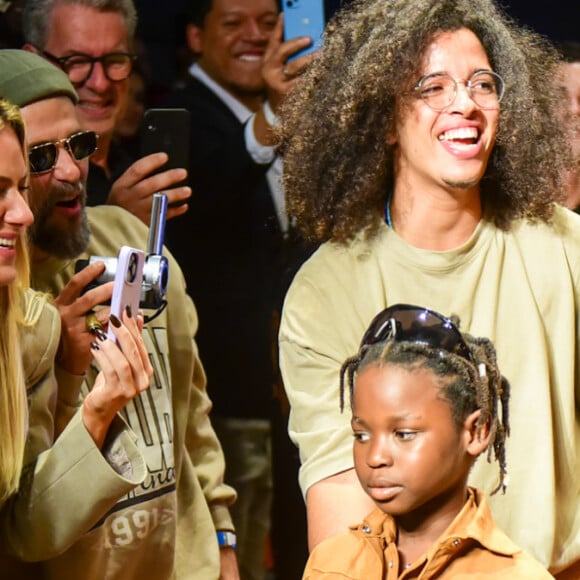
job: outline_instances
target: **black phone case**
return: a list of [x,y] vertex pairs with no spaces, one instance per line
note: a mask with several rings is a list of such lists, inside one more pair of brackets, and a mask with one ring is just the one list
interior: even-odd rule
[[[157,171],[159,172],[175,168],[183,168],[188,169],[190,144],[190,113],[185,109],[169,109],[153,108],[145,111],[141,130],[141,157],[158,152],[165,152],[169,158],[168,162]],[[180,185],[188,185],[186,180]]]

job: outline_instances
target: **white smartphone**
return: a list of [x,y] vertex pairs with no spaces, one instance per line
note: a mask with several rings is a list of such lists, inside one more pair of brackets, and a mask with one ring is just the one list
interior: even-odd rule
[[309,53],[319,49],[322,43],[322,37],[325,27],[325,15],[324,0],[282,0],[282,5],[284,16],[284,40],[289,40],[301,36],[309,36],[312,40],[312,44],[292,55],[287,60],[290,61],[298,57]]
[[[139,308],[141,293],[145,255],[143,251],[127,246],[122,246],[118,256],[114,282],[113,292],[111,300],[111,312],[121,321],[123,311],[129,306],[133,316],[137,315]],[[110,322],[108,330],[108,337],[115,342],[117,342],[114,332],[114,327]]]

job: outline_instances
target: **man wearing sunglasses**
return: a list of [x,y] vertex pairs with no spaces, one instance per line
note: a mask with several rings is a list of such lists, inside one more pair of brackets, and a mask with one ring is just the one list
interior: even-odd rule
[[65,72],[78,93],[77,113],[82,129],[94,131],[99,137],[98,147],[91,159],[88,182],[88,204],[92,206],[108,203],[123,207],[141,219],[145,224],[149,224],[153,193],[164,190],[171,205],[167,214],[168,219],[187,212],[187,205],[172,206],[174,202],[184,202],[191,194],[190,187],[172,187],[186,178],[186,169],[173,169],[152,174],[166,163],[168,157],[163,153],[156,153],[135,161],[113,140],[114,129],[129,93],[129,78],[136,57],[131,51],[137,16],[132,0],[111,0],[105,5],[97,0],[90,2],[80,2],[55,0],[28,0],[23,10],[23,29],[26,49],[38,53]]
[[[357,347],[361,336],[376,313],[398,302],[422,304],[435,311],[458,314],[467,333],[489,337],[497,347],[498,363],[512,384],[510,410],[514,431],[506,446],[510,477],[507,495],[489,500],[495,520],[508,534],[560,578],[580,578],[580,218],[556,203],[563,198],[567,142],[556,111],[560,103],[556,50],[532,32],[517,28],[491,0],[366,0],[334,21],[323,49],[286,100],[281,120],[287,202],[301,232],[323,244],[296,276],[286,297],[280,331],[281,370],[291,406],[289,430],[302,458],[300,481],[307,504],[310,547],[362,519],[372,507],[354,472],[349,418],[336,405],[340,365]],[[490,493],[498,481],[487,462],[479,460],[471,471],[471,483]]]
[[[234,548],[219,549],[220,537],[234,535],[228,507],[235,499],[235,492],[223,483],[224,463],[222,451],[208,417],[211,405],[205,389],[205,377],[195,343],[197,320],[196,310],[187,295],[179,266],[165,249],[170,271],[164,311],[143,311],[151,320],[144,325],[143,336],[154,371],[150,392],[134,405],[127,405],[121,414],[134,432],[136,443],[145,458],[148,472],[145,482],[119,501],[116,506],[58,557],[35,565],[27,577],[98,578],[214,579],[219,577],[238,580]],[[106,326],[109,310],[97,308],[111,298],[112,283],[100,285],[82,294],[83,289],[103,272],[104,264],[93,264],[75,274],[75,260],[90,255],[117,256],[121,244],[146,249],[149,229],[122,208],[106,206],[85,209],[88,157],[99,143],[92,131],[83,131],[74,111],[78,96],[65,74],[42,57],[23,50],[0,50],[0,94],[20,106],[27,126],[30,168],[29,201],[35,217],[34,231],[30,232],[33,287],[53,294],[62,318],[63,337],[56,360],[61,373],[85,378],[81,392],[60,390],[56,429],[62,427],[76,410],[80,396],[93,387],[95,375],[89,350],[99,326]]]

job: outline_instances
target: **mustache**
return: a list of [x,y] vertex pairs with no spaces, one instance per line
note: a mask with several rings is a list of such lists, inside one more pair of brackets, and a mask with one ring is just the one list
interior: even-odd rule
[[74,183],[61,182],[51,188],[47,200],[47,205],[52,207],[59,203],[69,201],[75,198],[79,197],[83,207],[86,206],[86,189],[85,184],[81,181]]

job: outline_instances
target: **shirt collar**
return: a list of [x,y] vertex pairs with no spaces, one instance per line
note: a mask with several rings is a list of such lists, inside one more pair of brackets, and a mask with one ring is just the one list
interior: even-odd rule
[[[467,500],[462,509],[439,539],[436,545],[430,549],[426,559],[430,559],[441,547],[468,540],[476,541],[488,550],[511,557],[522,550],[514,543],[494,524],[486,497],[482,492],[474,488],[469,487]],[[367,537],[382,537],[388,543],[395,542],[397,533],[396,526],[392,517],[377,508],[364,519],[363,523],[350,528]]]
[[228,107],[241,123],[245,123],[252,114],[252,111],[249,109],[221,86],[206,73],[197,63],[193,63],[189,68],[189,72],[193,77],[197,79],[218,96],[223,103]]

